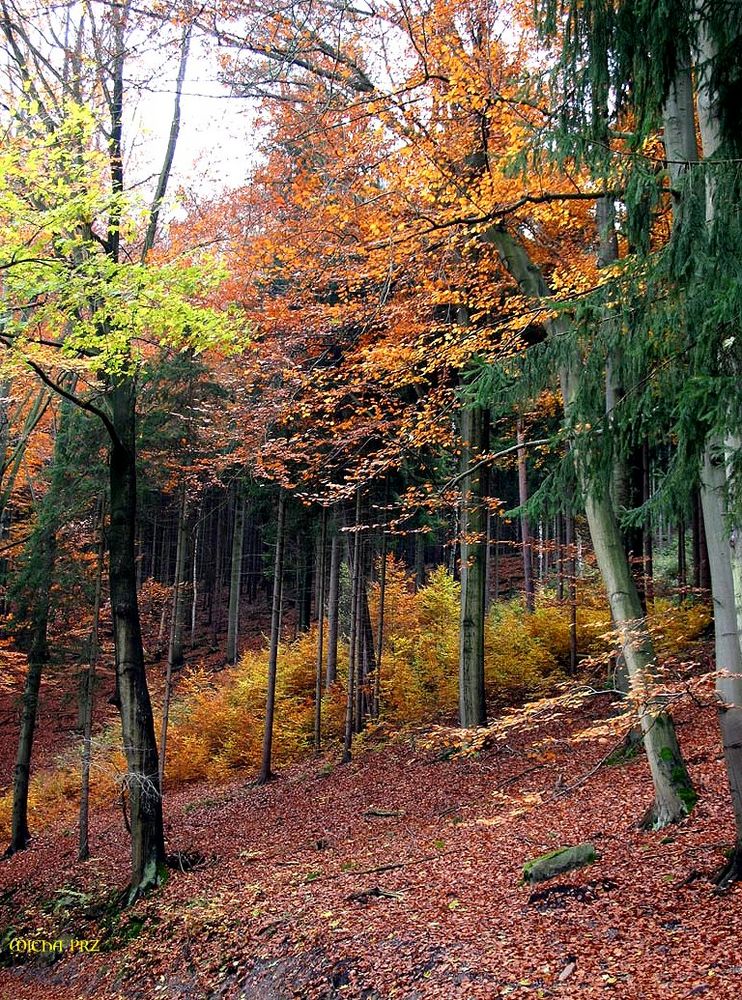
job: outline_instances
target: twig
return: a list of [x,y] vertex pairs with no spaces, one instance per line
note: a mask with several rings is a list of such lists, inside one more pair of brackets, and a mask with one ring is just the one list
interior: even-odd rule
[[569,793],[580,786],[601,769],[608,759],[622,747],[626,739],[625,735],[616,745],[612,747],[604,757],[591,769],[576,781],[570,785],[564,787],[555,791],[552,795],[552,799],[560,797]]

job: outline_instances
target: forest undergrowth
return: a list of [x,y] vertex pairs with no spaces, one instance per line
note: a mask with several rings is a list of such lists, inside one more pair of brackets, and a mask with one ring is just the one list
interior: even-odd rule
[[[323,703],[323,751],[312,753],[313,632],[281,647],[276,754],[278,780],[260,788],[252,782],[258,762],[266,654],[249,651],[233,669],[216,672],[187,667],[173,706],[165,801],[169,867],[165,885],[127,910],[119,905],[127,864],[116,771],[116,735],[108,726],[97,743],[90,862],[75,864],[76,771],[72,751],[33,779],[31,810],[35,835],[28,849],[0,866],[0,917],[8,935],[97,940],[99,953],[16,957],[0,973],[0,996],[58,998],[245,997],[385,998],[539,996],[737,996],[742,971],[737,958],[740,890],[716,894],[711,880],[734,841],[714,712],[698,696],[678,697],[674,713],[700,802],[689,818],[668,832],[645,833],[637,825],[652,796],[641,751],[622,752],[626,725],[618,695],[606,680],[612,639],[605,607],[586,582],[579,604],[580,678],[568,678],[569,608],[542,594],[534,614],[526,616],[517,600],[492,606],[487,624],[487,686],[494,722],[484,730],[454,728],[458,585],[441,569],[416,594],[404,571],[391,563],[387,581],[387,642],[382,663],[384,715],[356,741],[352,763],[339,765],[344,665]],[[650,621],[659,649],[692,695],[689,674],[703,673],[708,612],[704,604],[656,598]],[[598,861],[539,888],[522,884],[522,867],[531,857],[587,840],[596,847]]]

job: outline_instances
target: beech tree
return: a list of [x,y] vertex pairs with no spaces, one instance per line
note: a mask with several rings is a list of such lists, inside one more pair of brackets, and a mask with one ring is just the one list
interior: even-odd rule
[[[742,664],[739,649],[739,561],[735,540],[739,515],[738,466],[740,417],[733,385],[739,374],[739,345],[729,331],[739,313],[739,300],[724,276],[729,261],[738,259],[739,229],[737,213],[726,208],[735,202],[738,182],[738,108],[731,94],[741,71],[734,41],[740,35],[739,11],[737,5],[680,3],[659,9],[629,2],[584,10],[570,4],[544,4],[546,32],[559,35],[558,23],[569,25],[562,38],[568,84],[576,98],[568,134],[573,142],[591,141],[596,125],[579,118],[579,96],[611,87],[618,98],[618,111],[634,118],[634,132],[629,136],[642,184],[655,200],[669,202],[673,218],[671,236],[661,251],[640,258],[637,265],[619,272],[608,296],[622,299],[632,311],[625,350],[644,375],[632,395],[633,421],[639,411],[655,414],[658,389],[669,402],[666,433],[679,443],[663,488],[690,499],[687,483],[699,482],[710,565],[716,636],[716,661],[721,727],[737,828],[735,852],[720,880],[739,878],[742,774],[740,733]],[[642,170],[641,145],[661,121],[666,172]],[[646,333],[659,327],[664,333],[653,345]],[[658,363],[658,355],[669,368],[667,379]],[[607,58],[587,60],[598,48]],[[618,409],[614,432],[620,434]],[[710,300],[719,303],[715,310],[708,310]]]
[[[124,173],[124,123],[125,71],[131,39],[141,24],[127,1],[110,6],[103,4],[23,11],[4,3],[1,24],[18,92],[8,125],[12,140],[3,154],[0,216],[3,220],[2,261],[7,318],[1,336],[9,363],[27,365],[46,387],[101,421],[110,439],[108,547],[111,601],[115,636],[117,691],[127,763],[132,839],[131,898],[156,881],[165,853],[157,752],[151,704],[146,679],[136,592],[135,536],[136,516],[136,404],[139,372],[145,358],[144,343],[204,346],[224,341],[229,325],[218,311],[207,309],[203,301],[219,279],[217,272],[177,261],[154,264],[147,259],[156,237],[178,138],[181,93],[189,47],[190,27],[181,28],[173,119],[166,152],[142,233],[135,229],[138,209],[127,195]],[[61,24],[68,40],[67,48],[47,52],[45,25],[52,39]],[[86,394],[82,380],[74,391],[65,386],[65,371],[83,371],[92,388]]]

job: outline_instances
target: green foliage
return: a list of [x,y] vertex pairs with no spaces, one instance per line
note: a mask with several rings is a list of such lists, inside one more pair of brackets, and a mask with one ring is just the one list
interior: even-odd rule
[[198,352],[216,346],[223,350],[237,348],[244,342],[243,325],[235,311],[218,309],[211,303],[226,271],[214,256],[194,252],[190,260],[139,260],[133,244],[119,260],[108,241],[114,230],[125,243],[134,244],[147,212],[135,199],[110,191],[109,156],[96,148],[95,124],[89,110],[67,102],[61,123],[42,137],[28,138],[24,132],[9,136],[0,154],[0,267],[3,271],[5,312],[0,333],[8,352],[1,365],[10,370],[28,361],[106,377],[132,373],[141,364],[154,344],[178,350],[186,348]]

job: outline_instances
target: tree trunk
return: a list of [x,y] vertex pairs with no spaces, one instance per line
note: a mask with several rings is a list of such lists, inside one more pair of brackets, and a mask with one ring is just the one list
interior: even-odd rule
[[315,751],[319,751],[321,746],[321,707],[324,652],[325,600],[325,584],[326,580],[325,563],[327,527],[327,509],[323,505],[322,510],[318,560],[317,565],[317,651],[315,675],[314,737],[314,745]]
[[329,688],[337,680],[337,665],[339,617],[340,566],[341,554],[341,538],[335,528],[331,545],[330,573],[328,601],[328,634],[327,657],[325,686]]
[[415,571],[415,588],[417,592],[425,586],[425,559],[426,537],[422,528],[415,533],[414,561]]
[[569,661],[570,673],[573,677],[577,670],[577,620],[576,581],[576,555],[574,533],[574,514],[569,510],[565,516],[565,543],[567,562],[567,591],[570,610],[570,627],[569,631],[570,645],[570,657]]
[[[705,441],[700,478],[700,493],[708,555],[714,613],[717,680],[716,687],[721,701],[720,724],[735,821],[735,849],[729,864],[721,876],[723,883],[742,878],[742,652],[739,629],[742,617],[742,555],[737,548],[741,531],[738,500],[727,474],[726,460],[740,443],[735,436],[723,442],[712,432]],[[716,44],[703,20],[699,18],[697,63],[696,70],[698,120],[704,159],[714,160],[723,147],[717,103],[718,95],[711,78],[718,59]],[[716,181],[713,167],[704,172],[706,203],[706,225],[712,232],[715,224]],[[728,517],[731,499],[734,516]],[[735,569],[739,574],[739,581],[735,581]],[[694,140],[693,153],[698,152]]]
[[213,576],[213,593],[209,608],[210,623],[212,627],[212,645],[215,649],[218,644],[219,629],[221,624],[223,589],[222,549],[223,545],[223,504],[218,502],[216,517],[215,529],[216,537]]
[[202,518],[196,525],[194,533],[193,548],[192,571],[191,583],[192,583],[191,603],[190,622],[190,647],[192,651],[195,646],[197,623],[197,617],[199,593],[198,581],[200,548],[200,541],[205,529],[205,522]]
[[[532,612],[535,607],[535,598],[533,578],[531,538],[529,519],[524,510],[520,517],[522,554],[524,574],[524,587],[526,610]],[[528,500],[527,470],[525,449],[523,446],[525,441],[522,418],[518,417],[516,430],[517,442],[521,447],[518,448],[517,455],[519,498],[519,504],[523,508]]]
[[498,602],[500,594],[500,546],[501,522],[500,513],[495,514],[494,543],[493,561],[494,567],[493,601]]
[[727,483],[723,457],[717,444],[716,452],[711,441],[705,451],[701,475],[701,495],[708,548],[713,600],[717,680],[716,687],[721,703],[719,719],[735,822],[735,849],[729,864],[721,877],[724,882],[742,878],[742,657],[739,628],[735,604],[734,584],[729,551],[731,538],[727,522],[726,497]]
[[55,442],[49,490],[42,501],[37,525],[33,533],[29,548],[30,558],[34,564],[34,571],[28,585],[32,588],[31,603],[31,631],[27,673],[22,702],[21,720],[14,778],[10,844],[6,853],[11,854],[25,848],[29,840],[28,815],[28,800],[32,754],[41,679],[44,664],[49,660],[47,638],[57,547],[57,533],[59,525],[59,510],[63,502],[62,487],[68,458],[71,414],[69,403],[63,401],[60,407],[60,420]]
[[277,517],[271,626],[271,634],[268,671],[268,680],[261,770],[257,780],[257,784],[264,784],[274,777],[271,769],[272,759],[272,744],[275,708],[275,697],[281,622],[281,605],[283,577],[286,498],[282,488],[279,493]]
[[79,820],[79,835],[78,860],[82,862],[89,859],[89,808],[90,772],[92,753],[92,728],[94,704],[96,666],[99,655],[99,630],[103,568],[105,552],[105,520],[104,499],[100,499],[100,533],[93,614],[93,621],[89,643],[88,660],[88,669],[86,673],[85,698],[83,720],[83,742]]
[[297,627],[300,632],[305,632],[309,630],[311,623],[311,613],[313,584],[312,580],[313,548],[310,534],[305,526],[297,540],[298,559]]
[[[646,513],[643,528],[643,563],[644,591],[647,604],[654,601],[653,574],[653,546],[652,523],[651,515]],[[651,461],[648,443],[644,442],[642,449],[643,495],[642,499],[644,504],[648,503],[651,498]]]
[[174,574],[170,631],[162,714],[159,760],[159,772],[160,788],[164,793],[164,778],[170,705],[173,683],[173,675],[183,667],[183,613],[184,605],[183,592],[185,584],[188,540],[188,506],[186,488],[184,484],[181,488],[176,551],[176,564]]
[[370,686],[371,680],[376,674],[376,662],[374,644],[374,637],[368,598],[368,591],[364,572],[362,583],[361,606],[361,625],[362,629],[360,641],[362,656],[363,671],[359,694],[358,733],[362,730],[367,716],[371,715],[373,710],[373,690]]
[[387,536],[384,526],[382,526],[380,554],[379,602],[378,607],[376,653],[376,667],[374,675],[374,685],[372,711],[373,718],[378,719],[380,715],[381,695],[381,673],[384,638],[384,624],[386,588],[387,552]]
[[[655,656],[610,496],[609,482],[593,482],[586,471],[589,466],[589,443],[585,445],[586,453],[581,455],[581,443],[573,441],[573,453],[598,566],[609,598],[613,620],[633,686],[640,699],[640,719],[646,753],[655,788],[655,803],[644,821],[657,829],[690,813],[696,799],[678,744],[672,718],[656,703],[642,696],[654,678]],[[487,234],[524,293],[540,300],[549,299],[548,288],[540,271],[532,262],[522,244],[501,227],[493,227]],[[559,374],[567,424],[572,426],[581,415],[574,412],[578,383],[579,358],[574,355],[562,362]],[[549,335],[552,339],[568,337],[570,332],[562,318],[549,322]]]
[[461,541],[461,606],[459,662],[459,713],[461,726],[465,728],[487,725],[484,680],[484,646],[486,543],[486,513],[483,501],[487,493],[487,474],[484,466],[470,470],[478,461],[481,452],[486,452],[488,447],[489,419],[487,411],[479,407],[463,406],[461,410],[462,466],[462,489],[460,535]]
[[686,546],[686,527],[684,518],[680,517],[677,523],[677,545],[678,567],[677,580],[681,601],[687,590],[687,569]]
[[491,578],[492,550],[492,538],[493,534],[492,525],[494,516],[488,507],[485,515],[486,519],[485,556],[485,617],[488,615],[491,604],[491,586],[490,582]]
[[8,854],[25,849],[30,838],[28,823],[28,801],[31,758],[35,729],[40,685],[43,667],[48,660],[47,634],[50,606],[51,587],[56,555],[56,519],[48,512],[42,512],[42,522],[35,539],[35,547],[38,553],[39,565],[34,601],[31,643],[28,658],[28,668],[23,696],[19,740],[14,777],[11,837]]
[[353,732],[355,685],[357,665],[358,638],[360,633],[359,624],[360,560],[361,551],[360,534],[361,492],[357,487],[356,494],[355,527],[351,569],[352,587],[352,614],[346,698],[346,711],[342,763],[348,763],[351,758],[351,749]]
[[123,743],[127,762],[127,785],[130,803],[131,849],[132,863],[130,901],[143,890],[159,881],[159,867],[165,860],[164,834],[156,742],[151,702],[146,677],[136,587],[134,540],[136,509],[135,405],[133,384],[126,379],[110,392],[113,423],[117,436],[112,443],[110,458],[110,499],[109,558],[110,590]]
[[238,641],[241,587],[246,502],[244,497],[237,496],[235,502],[235,510],[234,531],[232,541],[227,645],[227,662],[234,665],[238,658]]

